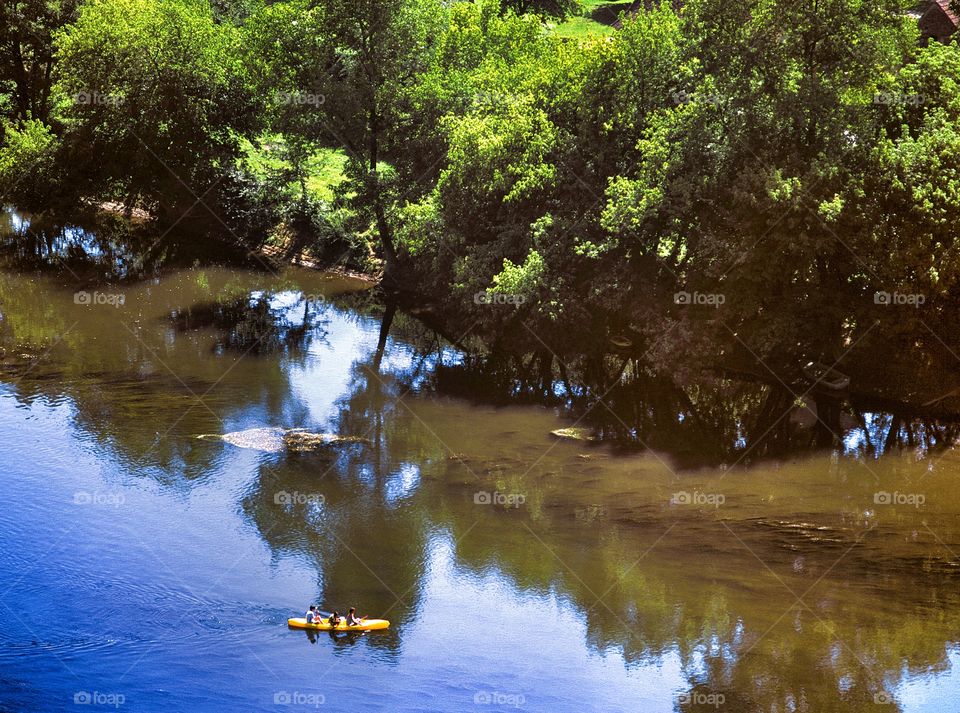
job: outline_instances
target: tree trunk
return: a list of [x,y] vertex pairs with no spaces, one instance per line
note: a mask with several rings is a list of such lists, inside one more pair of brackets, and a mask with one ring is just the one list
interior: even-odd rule
[[369,123],[370,127],[369,142],[369,163],[368,168],[371,194],[377,228],[379,235],[385,263],[382,284],[386,290],[396,290],[396,267],[397,259],[392,232],[387,217],[378,173],[380,118],[375,101],[369,110]]

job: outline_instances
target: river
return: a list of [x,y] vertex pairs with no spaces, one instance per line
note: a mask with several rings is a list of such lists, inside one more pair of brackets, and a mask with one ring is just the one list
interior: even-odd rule
[[[910,450],[874,458],[847,449],[734,468],[681,469],[668,455],[551,438],[550,431],[572,424],[546,406],[491,406],[443,395],[434,387],[437,368],[458,364],[462,355],[409,316],[399,315],[381,344],[382,308],[361,281],[291,267],[281,274],[227,267],[168,268],[142,279],[105,282],[66,251],[58,268],[7,269],[0,274],[0,473],[0,711],[120,710],[541,711],[960,711],[960,532],[960,455]],[[311,603],[390,619],[390,630],[360,635],[309,635],[285,626]],[[358,441],[300,453],[285,448],[281,428],[356,437]]]

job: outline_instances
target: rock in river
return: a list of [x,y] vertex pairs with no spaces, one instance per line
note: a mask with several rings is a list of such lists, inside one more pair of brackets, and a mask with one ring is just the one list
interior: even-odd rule
[[551,435],[559,439],[581,441],[594,443],[600,440],[591,429],[585,428],[572,427],[558,429],[551,431]]
[[305,429],[289,429],[262,427],[222,434],[200,434],[197,438],[207,440],[221,440],[237,447],[258,450],[266,452],[280,452],[286,450],[292,452],[311,452],[329,449],[337,446],[361,443],[369,443],[366,439],[354,436],[343,436],[332,434],[311,432]]

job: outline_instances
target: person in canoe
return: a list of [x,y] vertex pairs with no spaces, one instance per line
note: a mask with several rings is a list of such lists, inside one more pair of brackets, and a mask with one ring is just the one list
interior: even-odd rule
[[335,610],[329,618],[327,623],[332,627],[338,627],[342,619],[339,614],[339,612]]
[[316,605],[310,605],[308,610],[305,615],[306,623],[311,624],[317,623]]
[[356,613],[356,609],[353,607],[351,607],[346,618],[346,622],[348,626],[357,626],[362,624],[366,617],[357,618]]

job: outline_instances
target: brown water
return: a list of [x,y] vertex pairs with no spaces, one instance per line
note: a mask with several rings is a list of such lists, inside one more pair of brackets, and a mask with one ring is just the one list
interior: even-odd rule
[[[0,573],[12,585],[0,600],[0,709],[50,710],[82,691],[121,693],[127,710],[173,708],[276,710],[275,697],[289,691],[323,694],[325,709],[493,710],[960,711],[960,592],[960,455],[908,452],[871,459],[829,454],[743,469],[680,472],[664,454],[621,455],[606,447],[553,439],[550,430],[570,425],[549,408],[480,406],[433,393],[431,376],[438,363],[455,364],[460,356],[410,317],[398,316],[379,356],[380,308],[357,281],[294,269],[280,276],[223,268],[193,268],[125,284],[79,283],[68,271],[0,274],[0,420],[7,506],[0,520]],[[351,602],[394,623],[389,633],[349,641],[309,641],[283,624],[312,600],[342,608]],[[300,428],[367,439],[318,453],[286,453],[261,432],[233,439],[250,448],[195,436],[228,434],[257,428]],[[38,624],[55,601],[69,601],[77,622],[54,636]]]

